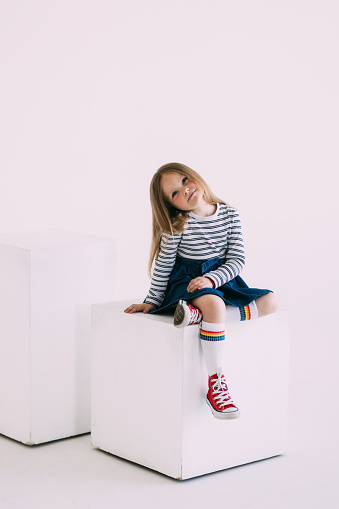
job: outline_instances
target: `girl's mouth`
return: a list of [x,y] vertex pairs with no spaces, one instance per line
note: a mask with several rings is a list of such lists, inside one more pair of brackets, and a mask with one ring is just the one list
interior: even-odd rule
[[188,202],[194,194],[196,190],[194,190],[190,195],[188,199]]

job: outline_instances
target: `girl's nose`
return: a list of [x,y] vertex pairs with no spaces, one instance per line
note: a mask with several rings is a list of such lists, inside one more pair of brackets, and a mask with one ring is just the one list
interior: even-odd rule
[[189,191],[189,187],[186,187],[184,190],[184,195],[186,195]]

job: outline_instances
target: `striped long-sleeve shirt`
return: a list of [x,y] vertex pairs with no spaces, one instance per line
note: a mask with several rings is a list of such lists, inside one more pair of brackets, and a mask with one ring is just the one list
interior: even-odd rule
[[216,270],[203,274],[214,282],[216,288],[230,281],[240,273],[245,263],[244,249],[243,244],[240,218],[236,209],[227,205],[217,203],[217,211],[211,216],[201,217],[191,213],[186,229],[180,234],[163,234],[160,246],[160,252],[155,262],[149,291],[145,301],[159,307],[163,301],[169,278],[173,269],[177,255],[194,260],[205,260],[216,257],[224,259],[224,263]]

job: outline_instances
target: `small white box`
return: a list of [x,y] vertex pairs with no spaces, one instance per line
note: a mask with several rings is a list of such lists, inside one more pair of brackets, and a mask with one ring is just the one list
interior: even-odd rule
[[222,421],[214,418],[205,400],[207,391],[207,374],[202,355],[198,324],[179,329],[173,327],[173,315],[126,314],[122,311],[133,301],[124,301],[92,306],[92,442],[93,446],[178,479],[185,479],[278,455],[286,452],[289,345],[286,311],[252,321],[227,324],[224,354],[224,370],[232,398],[241,411],[240,419]]
[[117,298],[117,244],[115,240],[56,230],[46,230],[19,234],[0,234],[0,433],[27,444],[36,444],[83,433],[90,432],[90,366],[91,304]]

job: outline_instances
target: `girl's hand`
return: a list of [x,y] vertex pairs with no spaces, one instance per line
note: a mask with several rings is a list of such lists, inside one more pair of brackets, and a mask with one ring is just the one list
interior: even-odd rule
[[191,280],[187,288],[187,292],[190,293],[203,288],[214,288],[214,284],[210,278],[202,276]]
[[140,312],[147,313],[152,310],[156,308],[157,307],[153,305],[148,303],[144,303],[140,304],[133,304],[124,310],[125,313],[127,313],[131,314],[136,312]]

